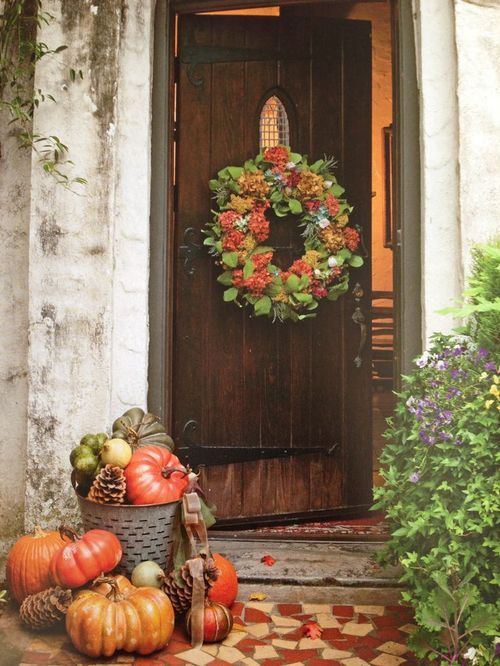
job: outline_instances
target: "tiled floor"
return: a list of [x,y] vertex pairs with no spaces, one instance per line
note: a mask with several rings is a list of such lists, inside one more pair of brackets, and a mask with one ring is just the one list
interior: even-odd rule
[[[195,666],[237,664],[249,666],[313,666],[320,664],[355,666],[398,666],[402,664],[422,664],[408,650],[406,642],[414,627],[410,609],[402,606],[361,606],[318,604],[284,604],[267,601],[238,603],[232,607],[236,626],[222,644],[206,644],[199,650],[191,649],[182,625],[178,625],[167,648],[146,658],[141,658],[121,653],[110,659],[93,660],[83,657],[74,651],[63,631],[42,634],[29,645],[22,658],[22,666],[46,665],[59,666],[82,664],[130,663],[136,666],[191,665]],[[304,636],[303,624],[313,621],[323,628],[321,637],[313,639]]]

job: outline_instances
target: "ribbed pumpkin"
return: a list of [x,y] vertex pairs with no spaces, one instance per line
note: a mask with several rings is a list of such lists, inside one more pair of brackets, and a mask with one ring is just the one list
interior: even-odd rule
[[[204,623],[203,642],[218,642],[224,640],[232,629],[233,623],[233,619],[231,611],[224,604],[206,599],[204,609]],[[192,624],[192,613],[190,609],[186,615],[185,623],[188,635],[191,636]]]
[[188,472],[181,464],[178,458],[166,448],[151,445],[142,447],[135,451],[129,464],[124,471],[127,487],[127,497],[132,504],[150,504],[171,502],[181,498],[188,484]]
[[50,561],[55,553],[69,542],[56,531],[45,531],[36,526],[33,534],[23,536],[14,544],[9,553],[6,566],[6,575],[8,587],[13,598],[20,604],[28,596],[37,593],[50,587],[49,570]]
[[166,447],[172,452],[174,449],[174,443],[172,439],[166,432],[165,428],[158,418],[150,413],[146,413],[140,407],[135,407],[128,410],[113,423],[113,438],[120,438],[126,440],[134,449],[141,446],[150,445],[158,445]]
[[106,596],[102,590],[86,590],[78,595],[67,611],[66,620],[66,629],[75,648],[80,652],[93,658],[104,656],[108,657],[118,650],[146,655],[162,648],[168,643],[174,629],[174,613],[169,599],[164,593],[156,588],[135,588],[131,585],[119,584],[111,577],[103,577],[96,580],[96,584],[112,586]]
[[216,565],[220,572],[219,576],[208,592],[208,598],[213,601],[217,601],[228,607],[232,606],[237,596],[238,588],[238,580],[235,568],[231,562],[218,553],[212,553]]

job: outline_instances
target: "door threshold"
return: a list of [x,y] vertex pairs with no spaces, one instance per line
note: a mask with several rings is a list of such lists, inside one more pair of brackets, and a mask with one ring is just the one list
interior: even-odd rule
[[319,533],[311,534],[270,533],[265,531],[231,530],[220,530],[208,529],[209,538],[224,539],[238,541],[271,541],[275,542],[292,541],[299,541],[307,543],[320,542],[328,542],[333,543],[337,542],[380,543],[387,541],[391,536],[388,534],[379,534],[375,535],[367,534],[323,534]]

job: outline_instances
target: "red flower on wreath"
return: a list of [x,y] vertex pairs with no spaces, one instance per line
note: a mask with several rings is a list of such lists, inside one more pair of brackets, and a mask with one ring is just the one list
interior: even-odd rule
[[338,200],[331,194],[327,194],[325,201],[326,206],[330,215],[330,216],[334,217],[339,213],[340,207]]
[[312,212],[316,212],[319,208],[321,204],[321,201],[317,200],[309,200],[305,202],[305,205],[308,211]]
[[234,229],[230,229],[223,237],[223,243],[222,243],[224,251],[236,251],[242,247],[245,236],[243,232]]
[[266,162],[270,162],[274,164],[282,171],[285,169],[286,165],[289,160],[289,153],[287,149],[281,146],[275,146],[277,147],[267,148],[264,152],[263,157]]
[[267,267],[271,261],[273,256],[272,252],[265,253],[253,255],[250,259],[254,265],[256,271],[261,270]]
[[311,276],[313,272],[312,267],[307,263],[301,259],[297,259],[291,266],[289,270],[299,276],[299,277],[305,274]]
[[261,295],[265,289],[272,280],[272,275],[265,269],[261,269],[263,270],[256,271],[248,278],[243,282],[244,286],[254,295]]
[[257,205],[249,215],[248,228],[258,243],[264,242],[269,236],[269,222],[265,216],[265,211],[268,206],[261,206]]
[[223,231],[227,232],[233,229],[235,223],[241,216],[237,212],[232,210],[222,212],[219,216],[219,222]]
[[349,227],[345,227],[343,230],[344,241],[346,246],[349,250],[354,252],[358,248],[360,241],[360,236],[357,230],[353,228]]
[[296,187],[298,183],[300,180],[300,173],[296,170],[292,170],[294,171],[291,171],[286,180],[286,186],[291,187],[291,188]]

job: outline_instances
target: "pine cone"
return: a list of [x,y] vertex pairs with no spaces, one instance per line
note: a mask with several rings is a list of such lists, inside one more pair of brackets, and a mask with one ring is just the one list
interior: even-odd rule
[[95,479],[88,495],[88,499],[99,503],[112,504],[121,504],[125,502],[126,488],[126,482],[123,470],[119,467],[108,464],[101,470]]
[[65,615],[69,606],[72,601],[72,591],[63,589],[57,586],[26,597],[20,607],[19,613],[21,621],[33,629],[40,629],[49,627],[60,621]]
[[[187,562],[179,570],[173,571],[164,578],[162,588],[165,593],[170,599],[176,614],[181,615],[185,614],[191,607],[193,580]],[[220,572],[216,565],[212,557],[199,556],[204,558],[204,568],[205,596],[207,596],[210,589],[214,584],[219,576]]]

